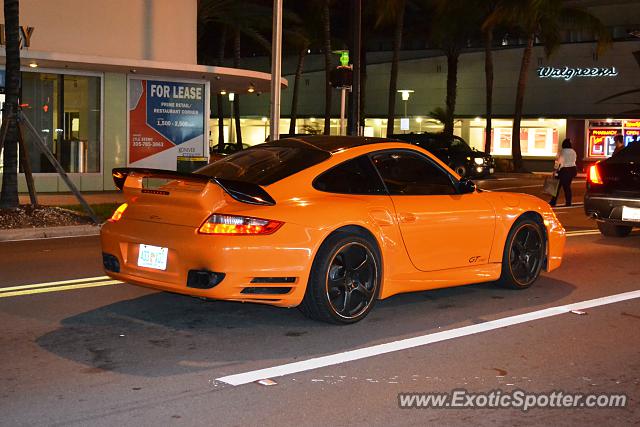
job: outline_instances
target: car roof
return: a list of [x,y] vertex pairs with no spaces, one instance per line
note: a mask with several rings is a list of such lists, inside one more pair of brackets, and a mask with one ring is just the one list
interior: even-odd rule
[[382,138],[351,136],[319,135],[307,135],[281,139],[266,144],[281,145],[300,145],[328,152],[333,153],[347,149],[361,146],[381,143],[398,142],[405,142],[387,138]]

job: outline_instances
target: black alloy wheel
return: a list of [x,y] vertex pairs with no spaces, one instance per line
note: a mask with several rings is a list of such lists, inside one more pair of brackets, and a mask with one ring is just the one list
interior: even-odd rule
[[346,319],[356,318],[365,312],[374,299],[377,280],[377,268],[374,256],[370,249],[358,242],[344,244],[336,253],[330,263],[326,279],[326,295],[332,309],[337,315]]
[[529,287],[539,276],[544,262],[545,252],[545,239],[541,225],[530,219],[524,219],[516,223],[510,232],[506,243],[503,258],[502,275],[500,281],[501,284],[514,289],[523,289]]
[[382,273],[380,252],[374,241],[368,237],[358,234],[338,232],[328,238],[322,245],[317,254],[312,267],[304,298],[299,308],[305,315],[313,319],[336,324],[347,324],[356,322],[365,317],[372,308],[378,295]]

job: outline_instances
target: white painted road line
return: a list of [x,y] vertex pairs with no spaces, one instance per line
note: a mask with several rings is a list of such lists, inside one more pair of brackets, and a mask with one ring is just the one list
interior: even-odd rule
[[251,383],[262,379],[273,378],[316,369],[371,357],[423,346],[439,342],[471,335],[555,316],[568,313],[574,310],[581,310],[615,303],[640,298],[640,290],[628,292],[566,305],[553,307],[504,318],[445,331],[410,338],[358,349],[262,369],[217,378],[216,380],[235,386]]

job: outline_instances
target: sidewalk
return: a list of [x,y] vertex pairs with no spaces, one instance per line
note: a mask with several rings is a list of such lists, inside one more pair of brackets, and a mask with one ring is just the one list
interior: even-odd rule
[[[548,171],[549,172],[533,172],[527,173],[505,172],[496,172],[491,176],[483,179],[489,179],[512,178],[520,178],[525,179],[538,178],[542,179],[547,176],[551,176],[552,172]],[[586,178],[586,173],[578,173],[576,177],[579,178]]]
[[[37,193],[38,203],[42,205],[53,206],[78,205],[80,203],[72,193]],[[108,192],[82,192],[83,196],[89,204],[123,203],[124,203],[125,199],[122,192],[116,191],[110,191]],[[20,204],[29,204],[30,201],[28,193],[24,194],[22,192],[19,196]]]

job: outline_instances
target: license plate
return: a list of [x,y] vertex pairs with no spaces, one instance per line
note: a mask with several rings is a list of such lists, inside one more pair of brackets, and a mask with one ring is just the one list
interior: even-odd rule
[[640,209],[638,208],[633,208],[625,206],[623,206],[622,211],[622,220],[635,221],[640,221]]
[[489,172],[491,173],[489,174],[493,174],[494,172],[494,168],[490,168]]
[[168,248],[154,246],[150,245],[140,244],[139,247],[138,266],[150,268],[160,270],[166,270],[167,262]]

